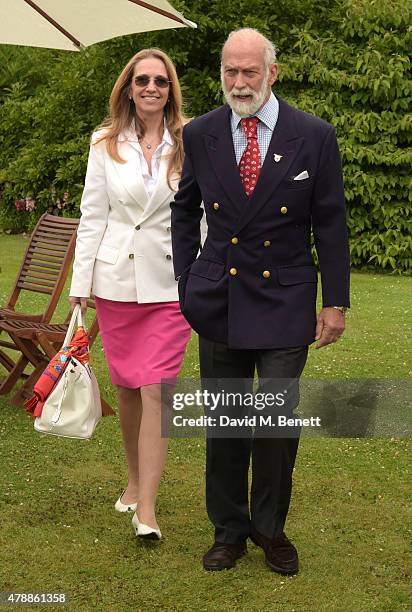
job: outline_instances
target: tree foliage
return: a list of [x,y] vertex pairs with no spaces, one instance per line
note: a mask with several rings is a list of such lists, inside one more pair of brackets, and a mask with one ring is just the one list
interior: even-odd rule
[[[177,29],[124,37],[96,45],[78,54],[3,47],[0,56],[0,147],[0,225],[10,232],[32,227],[41,212],[51,210],[58,214],[77,215],[83,184],[90,134],[106,115],[108,98],[114,82],[125,63],[139,48],[158,45],[169,53],[176,62],[189,116],[197,116],[222,103],[219,70],[221,46],[230,30],[240,27],[256,27],[274,41],[279,50],[280,78],[274,89],[291,103],[332,123],[336,127],[343,159],[353,266],[371,266],[389,271],[410,272],[412,268],[411,207],[411,182],[409,170],[411,159],[411,90],[409,50],[411,46],[411,6],[408,0],[292,0],[279,0],[275,4],[262,0],[186,0],[175,5],[199,25],[197,30]],[[15,203],[26,199],[36,202],[36,210],[17,210]]]

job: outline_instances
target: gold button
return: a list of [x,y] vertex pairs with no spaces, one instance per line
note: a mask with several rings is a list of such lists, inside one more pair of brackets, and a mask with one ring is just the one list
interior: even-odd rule
[[262,272],[262,274],[264,278],[269,278],[270,276],[270,272],[266,270]]
[[237,275],[238,272],[236,268],[231,268],[229,271],[230,275],[234,276]]
[[264,240],[263,246],[265,247],[269,247],[271,244],[272,243],[268,240],[266,240],[265,242]]
[[215,202],[213,205],[213,208],[216,210],[218,210],[220,207],[219,203]]
[[282,214],[287,214],[288,210],[286,206],[282,206],[280,210]]
[[235,245],[238,244],[239,241],[237,237],[233,237],[231,240],[231,243]]
[[134,254],[132,253],[131,254],[130,253],[128,257],[130,258],[128,259],[134,259]]

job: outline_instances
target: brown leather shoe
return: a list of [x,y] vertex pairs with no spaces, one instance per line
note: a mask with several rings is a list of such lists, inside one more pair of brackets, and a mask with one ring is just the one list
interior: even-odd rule
[[270,569],[281,574],[290,575],[298,573],[299,569],[298,553],[296,549],[286,536],[284,532],[275,538],[271,539],[258,533],[257,531],[252,529],[250,537],[253,542],[264,550],[266,563]]
[[235,567],[236,561],[238,559],[242,556],[247,553],[247,548],[245,543],[239,545],[226,543],[216,542],[213,545],[203,557],[203,566],[205,570],[212,571],[218,571]]

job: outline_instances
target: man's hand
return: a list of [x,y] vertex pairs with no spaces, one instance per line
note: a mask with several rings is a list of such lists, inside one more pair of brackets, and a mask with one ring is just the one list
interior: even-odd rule
[[317,322],[315,339],[317,340],[316,349],[321,348],[337,341],[342,334],[345,328],[345,314],[338,310],[332,307],[326,307],[321,310],[318,316]]

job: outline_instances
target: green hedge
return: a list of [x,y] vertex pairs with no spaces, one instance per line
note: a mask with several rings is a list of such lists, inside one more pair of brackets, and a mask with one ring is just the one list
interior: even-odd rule
[[[78,215],[90,133],[106,114],[108,96],[119,71],[132,54],[144,46],[155,45],[167,50],[176,61],[189,115],[196,116],[220,104],[219,57],[222,43],[231,29],[247,26],[256,27],[271,38],[279,48],[280,78],[275,90],[296,106],[322,117],[336,126],[343,158],[353,266],[407,273],[412,271],[410,150],[411,116],[408,112],[411,100],[410,62],[407,53],[411,46],[411,5],[409,0],[347,0],[341,1],[280,0],[274,4],[263,0],[188,0],[184,3],[175,2],[187,16],[198,23],[198,30],[180,29],[126,37],[100,44],[79,54],[75,54],[4,47],[0,54],[0,65],[5,67],[4,55],[14,58],[12,67],[0,69],[0,225],[7,231],[29,230],[43,211],[50,210],[57,214]],[[37,208],[30,212],[16,210],[15,202],[34,198]]]

